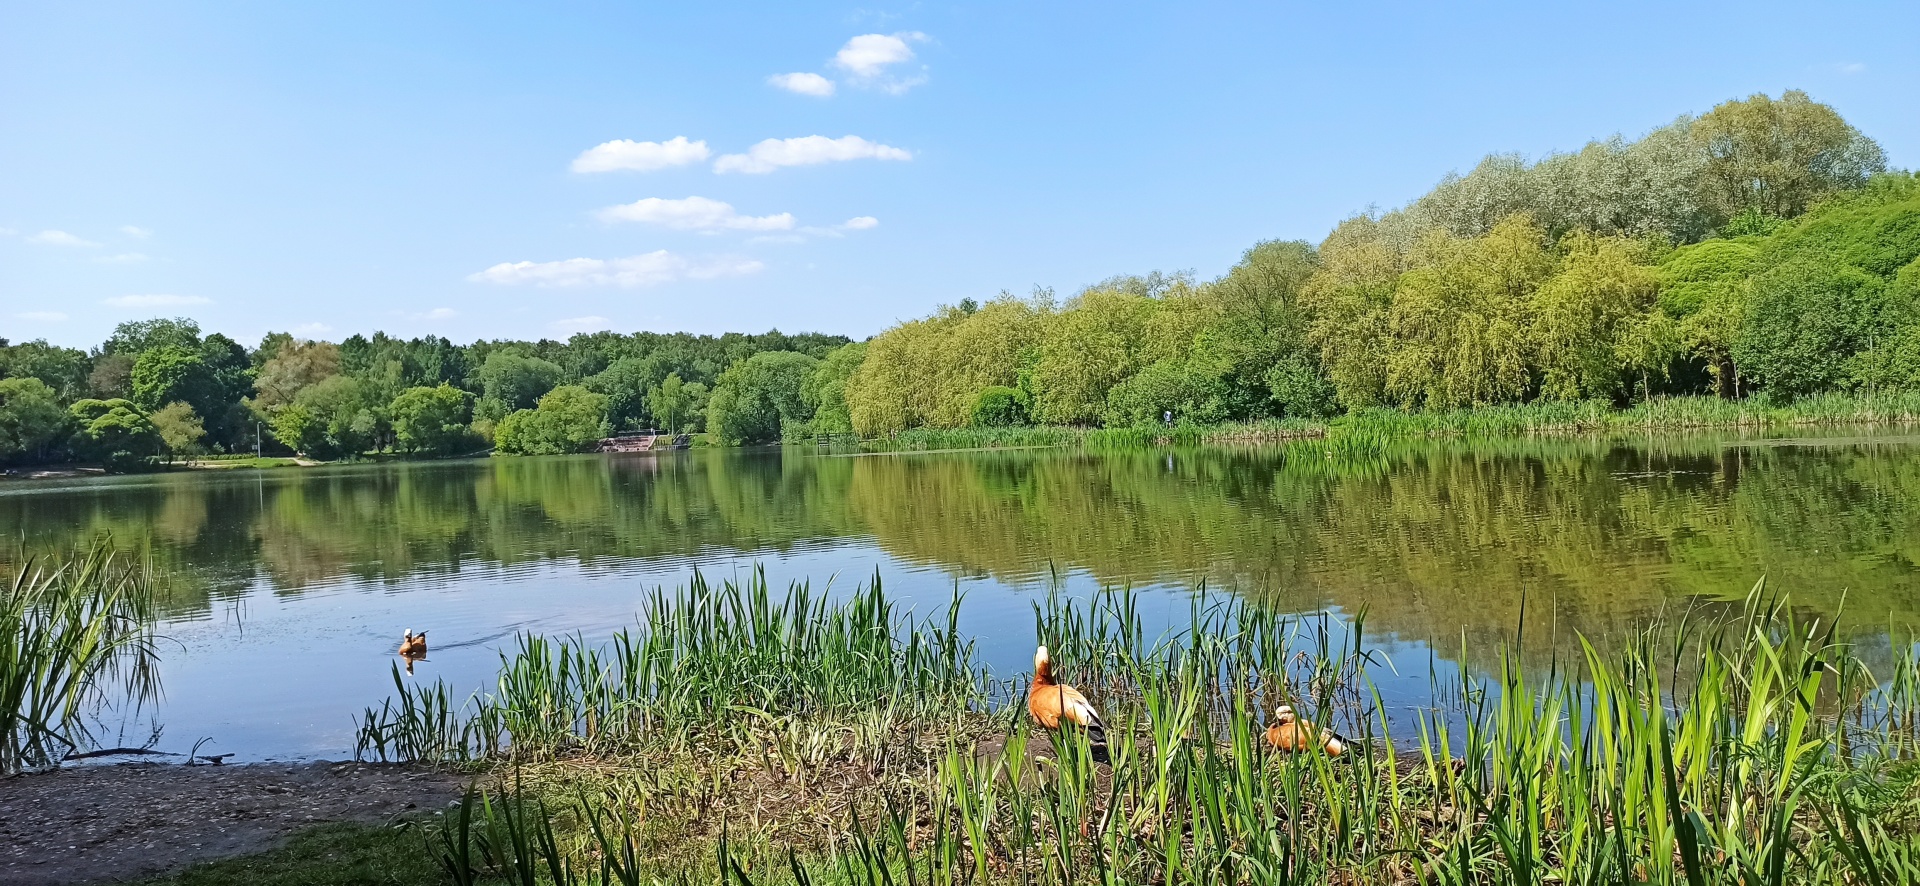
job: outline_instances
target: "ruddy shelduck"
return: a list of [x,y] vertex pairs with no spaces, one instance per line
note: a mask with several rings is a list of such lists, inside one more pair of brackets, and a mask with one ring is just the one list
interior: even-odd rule
[[427,653],[426,630],[416,635],[411,630],[407,629],[398,650],[399,655],[410,658],[423,658]]
[[1073,687],[1055,681],[1048,649],[1044,645],[1037,648],[1034,660],[1035,672],[1028,700],[1029,713],[1035,722],[1045,729],[1058,731],[1064,723],[1070,723],[1086,731],[1097,761],[1107,757],[1105,725],[1099,713],[1082,693]]
[[1265,736],[1268,745],[1283,752],[1294,753],[1320,749],[1332,757],[1338,757],[1345,753],[1346,741],[1330,730],[1322,730],[1312,722],[1299,720],[1291,706],[1282,704],[1277,710]]

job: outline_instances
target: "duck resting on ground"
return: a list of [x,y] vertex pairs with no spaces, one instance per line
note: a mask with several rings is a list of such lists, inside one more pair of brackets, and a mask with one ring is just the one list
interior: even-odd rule
[[1029,713],[1035,722],[1043,728],[1054,731],[1060,730],[1063,723],[1070,723],[1086,732],[1096,762],[1107,762],[1109,758],[1104,723],[1099,713],[1082,693],[1073,687],[1055,681],[1048,649],[1043,645],[1037,648],[1034,662],[1035,672],[1028,700]]
[[400,655],[410,658],[419,658],[427,655],[426,630],[416,635],[408,628],[398,649]]
[[1269,746],[1284,752],[1293,753],[1314,750],[1322,750],[1333,758],[1345,754],[1347,742],[1332,730],[1322,730],[1312,722],[1299,720],[1290,705],[1282,705],[1277,708],[1272,722],[1264,735]]

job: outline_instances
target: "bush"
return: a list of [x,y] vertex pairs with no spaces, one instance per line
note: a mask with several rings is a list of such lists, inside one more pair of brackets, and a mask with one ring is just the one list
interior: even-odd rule
[[1226,411],[1223,398],[1225,387],[1219,378],[1172,361],[1161,361],[1150,366],[1112,388],[1107,398],[1106,425],[1113,426],[1159,423],[1170,413],[1174,421],[1183,423],[1210,424],[1224,420]]
[[1021,389],[1002,386],[991,386],[981,391],[976,398],[971,410],[971,425],[975,427],[1016,427],[1030,424],[1031,398]]
[[436,387],[414,387],[397,396],[389,407],[396,442],[403,450],[423,454],[451,455],[472,445],[476,441],[470,426],[472,407],[471,395],[445,382]]

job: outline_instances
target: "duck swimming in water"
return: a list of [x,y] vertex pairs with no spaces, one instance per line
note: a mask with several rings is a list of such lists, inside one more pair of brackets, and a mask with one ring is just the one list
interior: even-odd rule
[[422,658],[427,654],[426,631],[423,631],[416,635],[408,628],[398,649],[398,654],[408,658]]

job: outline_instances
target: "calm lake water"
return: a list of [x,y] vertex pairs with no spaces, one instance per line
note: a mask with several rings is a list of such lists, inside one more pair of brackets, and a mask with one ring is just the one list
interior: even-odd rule
[[680,583],[696,568],[717,579],[763,567],[776,586],[799,579],[846,590],[880,575],[891,595],[928,614],[964,590],[963,627],[976,636],[997,675],[1022,673],[1034,646],[1033,604],[1056,580],[1072,595],[1115,584],[1142,589],[1161,626],[1178,626],[1194,587],[1238,594],[1285,611],[1357,616],[1396,664],[1375,672],[1390,700],[1425,700],[1431,667],[1483,666],[1523,625],[1528,639],[1615,635],[1687,605],[1740,600],[1761,575],[1811,615],[1842,612],[1853,636],[1885,645],[1888,625],[1920,625],[1920,436],[1850,436],[1526,440],[1427,445],[1358,463],[1290,454],[1284,447],[1093,453],[1054,450],[828,457],[809,449],[491,460],[264,471],[201,472],[0,485],[1,560],[77,546],[102,534],[148,555],[170,575],[162,612],[164,700],[130,718],[109,712],[103,742],[138,744],[162,728],[161,749],[235,753],[243,760],[349,756],[354,715],[391,694],[393,651],[403,629],[429,629],[433,652],[412,679],[445,679],[463,693],[488,686],[517,631],[602,637],[628,624],[647,590]]

